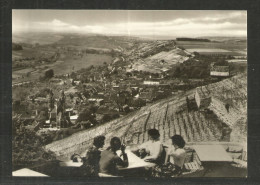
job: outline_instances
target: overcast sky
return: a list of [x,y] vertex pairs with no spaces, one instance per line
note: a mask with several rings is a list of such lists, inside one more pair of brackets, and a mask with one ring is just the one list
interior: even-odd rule
[[184,36],[188,37],[209,36],[247,36],[247,11],[209,11],[189,10],[185,11],[175,10],[163,11],[165,10],[155,11],[151,11],[111,10],[13,10],[12,14],[13,26],[13,33],[21,32],[38,31],[85,33],[111,34],[136,36],[140,35],[157,36],[168,36],[179,37]]

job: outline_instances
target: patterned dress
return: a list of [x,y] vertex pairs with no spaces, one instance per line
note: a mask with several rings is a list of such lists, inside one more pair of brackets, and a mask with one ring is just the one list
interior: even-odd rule
[[99,149],[94,146],[90,147],[86,154],[86,157],[84,158],[83,159],[82,171],[84,176],[98,176],[99,168],[99,164],[101,152]]

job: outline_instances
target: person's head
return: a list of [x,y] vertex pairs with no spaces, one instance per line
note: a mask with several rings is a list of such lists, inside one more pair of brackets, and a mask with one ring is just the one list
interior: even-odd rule
[[183,148],[185,146],[185,142],[182,136],[178,135],[175,135],[171,137],[172,143],[175,147],[177,146],[179,148]]
[[79,154],[75,154],[75,153],[71,156],[71,160],[74,162],[82,162],[82,159]]
[[160,135],[158,130],[156,129],[149,129],[148,132],[149,137],[153,140],[155,140],[159,139]]
[[120,138],[117,137],[113,137],[110,142],[110,145],[111,149],[115,151],[120,149],[121,145],[121,143]]
[[95,137],[94,140],[93,145],[97,147],[98,148],[102,148],[104,146],[105,136],[100,135],[100,136]]

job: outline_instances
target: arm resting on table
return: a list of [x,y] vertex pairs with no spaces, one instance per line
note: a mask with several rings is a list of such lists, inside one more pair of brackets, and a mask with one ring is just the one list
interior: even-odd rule
[[160,156],[162,152],[163,148],[163,145],[161,144],[159,144],[154,147],[156,147],[156,151],[153,155],[145,157],[144,160],[146,161],[153,160],[157,160]]
[[116,160],[117,167],[120,167],[118,168],[123,167],[128,167],[129,164],[127,154],[125,153],[121,154],[123,155],[123,161],[119,156]]

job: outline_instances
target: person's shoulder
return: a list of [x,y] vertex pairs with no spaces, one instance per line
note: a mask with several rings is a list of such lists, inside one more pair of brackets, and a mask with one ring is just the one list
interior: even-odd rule
[[177,151],[179,154],[184,155],[186,154],[186,151],[182,148],[178,148]]
[[170,145],[169,144],[167,151],[168,149],[168,153],[172,153],[174,150],[174,146]]
[[95,146],[90,146],[88,150],[86,151],[89,152],[93,152],[97,150]]
[[159,140],[155,142],[154,143],[154,144],[163,146],[162,142]]
[[149,140],[147,141],[142,143],[142,145],[152,142]]
[[102,152],[101,150],[101,155],[105,155],[109,154],[109,150],[103,150]]
[[115,155],[114,152],[113,152],[110,150],[104,150],[100,152],[102,153],[101,154],[105,155],[114,156]]
[[151,141],[149,140],[145,142],[140,145],[139,144],[139,148],[142,148],[147,146],[151,144]]

